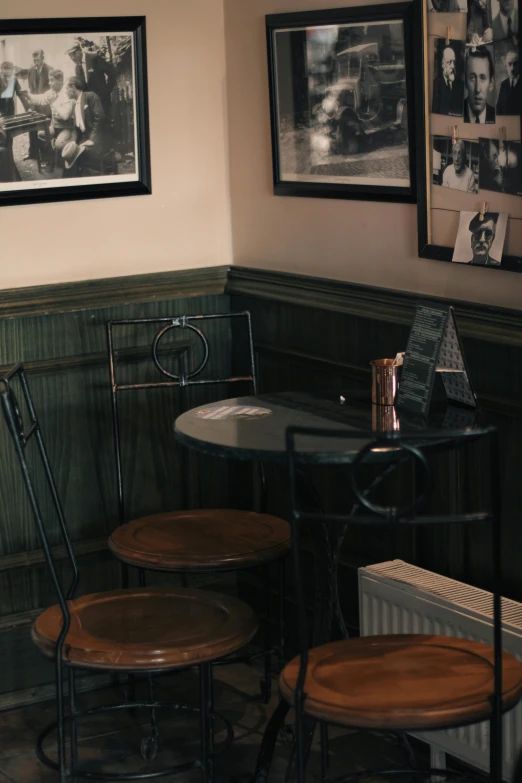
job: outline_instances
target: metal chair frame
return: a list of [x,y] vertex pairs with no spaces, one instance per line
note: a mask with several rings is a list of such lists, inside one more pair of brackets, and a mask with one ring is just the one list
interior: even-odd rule
[[[292,539],[292,552],[298,620],[298,645],[300,662],[295,694],[296,732],[296,766],[298,783],[304,783],[306,764],[311,742],[310,725],[305,728],[304,706],[306,701],[305,685],[310,641],[299,547],[301,525],[307,522],[342,527],[341,540],[348,525],[400,525],[489,523],[491,527],[493,607],[494,687],[492,695],[492,710],[490,720],[490,779],[495,783],[502,783],[502,641],[501,618],[501,506],[499,441],[497,429],[490,427],[468,430],[411,433],[338,430],[292,427],[287,430],[286,439],[291,511]],[[433,473],[425,455],[425,449],[455,451],[471,441],[487,438],[491,460],[489,509],[484,511],[430,515],[422,513],[428,504],[434,485]],[[324,457],[322,463],[338,464],[345,460],[350,470],[351,484],[357,502],[348,514],[325,513],[320,509],[311,512],[300,509],[298,497],[299,459],[298,440],[300,436],[317,437],[323,439],[363,440],[368,442],[353,459],[353,454],[344,459],[333,450],[331,459]],[[382,506],[372,502],[369,496],[372,489],[399,464],[411,456],[421,471],[421,491],[408,506]],[[387,464],[368,487],[361,488],[358,478],[358,469],[365,463],[365,459],[375,448],[396,449],[396,458]],[[332,780],[328,775],[328,723],[320,722],[321,760],[322,781]],[[442,776],[449,774],[446,770],[410,770],[385,770],[344,776],[336,781],[360,778],[369,774],[430,773]],[[271,763],[260,756],[258,767],[261,773]],[[282,702],[278,711],[284,716],[288,708]],[[270,754],[271,748],[268,740],[262,753]],[[360,509],[369,513],[355,516]],[[336,578],[335,563],[331,573]],[[339,555],[340,545],[334,554]],[[338,595],[334,587],[333,596]]]
[[[45,765],[58,772],[60,783],[79,779],[98,780],[149,780],[197,768],[201,769],[204,782],[213,780],[213,758],[231,744],[234,733],[229,721],[213,711],[211,663],[199,664],[200,702],[198,707],[188,704],[157,701],[152,690],[150,701],[108,705],[84,711],[76,710],[75,671],[83,667],[75,667],[63,662],[63,650],[71,620],[68,602],[74,599],[79,581],[79,572],[64,513],[23,366],[18,364],[0,378],[0,399],[3,412],[15,449],[44,554],[63,619],[62,629],[56,643],[55,669],[57,720],[45,728],[37,738],[36,754]],[[152,773],[133,773],[127,774],[94,772],[78,766],[77,721],[83,717],[99,713],[140,708],[150,708],[154,733],[156,709],[165,708],[196,712],[200,713],[201,745],[201,758]],[[27,459],[26,450],[33,438],[36,442],[38,456],[48,486],[73,577],[68,585],[63,587],[57,572],[40,504],[34,476]],[[58,762],[51,759],[43,749],[43,741],[55,729],[58,736]],[[226,739],[218,750],[214,750],[213,733],[213,722],[219,719],[226,725]],[[29,426],[25,426],[12,383],[13,379],[19,382],[30,419]],[[70,724],[69,737],[71,746],[69,762],[66,751],[66,724]],[[68,671],[68,694],[65,688],[65,671]],[[145,672],[149,679],[160,670]],[[68,698],[69,709],[66,715],[66,694]],[[108,666],[106,672],[113,671]]]
[[[250,384],[252,394],[257,395],[257,383],[253,337],[250,313],[246,311],[239,312],[152,318],[112,320],[107,322],[107,339],[112,402],[113,428],[117,477],[119,525],[126,523],[124,487],[118,401],[118,394],[124,392],[168,388],[179,388],[181,392],[188,387],[244,383]],[[248,339],[249,372],[245,375],[207,378],[203,379],[199,377],[207,366],[210,356],[209,341],[201,326],[205,321],[231,320],[245,320]],[[114,329],[132,325],[138,326],[156,324],[158,328],[152,342],[151,351],[153,364],[163,378],[154,382],[120,384],[116,378],[117,352],[114,345]],[[268,623],[270,614],[270,589],[268,565],[263,566],[266,598],[265,639],[265,649],[259,652],[232,656],[215,661],[213,665],[221,665],[264,658],[264,679],[262,683],[263,698],[268,702],[271,694],[271,657],[276,654],[280,670],[284,664],[284,557],[279,559],[279,605],[278,609],[279,641],[277,646],[269,647]],[[173,355],[178,354],[178,374],[171,372],[161,363],[158,350],[162,338],[173,329],[185,329],[197,336],[203,347],[203,357],[198,366],[192,369],[188,368],[185,361],[186,345],[179,349],[173,348]],[[266,507],[266,483],[264,465],[257,463],[260,492],[260,508],[263,513]],[[128,566],[122,562],[123,587],[128,586]],[[145,586],[145,569],[138,567],[139,585]],[[168,569],[166,573],[175,573],[174,569]],[[239,569],[230,567],[230,571]],[[209,574],[215,569],[208,569]]]

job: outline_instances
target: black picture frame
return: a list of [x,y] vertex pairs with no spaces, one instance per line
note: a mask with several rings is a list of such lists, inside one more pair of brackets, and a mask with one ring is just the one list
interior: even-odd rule
[[[420,0],[415,4],[416,26],[422,32],[415,40],[415,53],[416,73],[420,76],[415,80],[416,136],[417,178],[418,254],[420,258],[452,262],[454,247],[432,244],[430,234],[430,199],[428,194],[431,190],[431,143],[429,118],[431,109],[429,102],[429,88],[430,70],[428,62],[428,25],[429,13],[425,0]],[[522,272],[522,256],[503,255],[500,266],[489,265],[484,268],[500,271],[509,271]],[[522,37],[518,37],[519,61],[522,55]],[[494,201],[487,197],[490,211],[496,211]],[[522,138],[522,107],[521,105],[520,122],[520,138]],[[448,118],[448,124],[459,119]],[[448,21],[452,15],[447,13]],[[480,192],[476,198],[480,201]],[[494,127],[485,125],[486,129]],[[503,124],[498,121],[497,127]]]
[[[0,192],[0,206],[126,196],[151,194],[152,190],[151,176],[148,96],[146,41],[146,16],[121,16],[117,17],[92,17],[0,20],[0,39],[6,40],[11,36],[31,36],[31,44],[37,35],[42,37],[42,47],[45,51],[45,36],[64,36],[64,41],[69,37],[114,34],[125,38],[128,34],[131,38],[132,85],[129,91],[132,98],[133,120],[133,153],[134,158],[132,174],[118,181],[117,164],[113,174],[100,173],[99,182],[97,176],[85,176],[66,185],[41,185],[33,180],[29,180],[25,189],[21,183],[15,183],[18,189],[6,189],[9,182],[1,181],[3,188]],[[53,182],[44,178],[44,182]]]
[[[414,95],[414,38],[420,36],[420,30],[415,30],[414,2],[399,3],[331,9],[318,11],[266,15],[266,26],[272,149],[273,188],[276,195],[385,201],[415,203],[417,182],[415,152],[416,148],[414,124],[415,114],[413,107]],[[404,36],[403,65],[406,84],[402,89],[400,102],[406,108],[407,118],[402,120],[402,129],[397,123],[398,112],[392,101],[397,99],[385,92],[379,82],[379,98],[383,107],[376,116],[387,119],[376,120],[378,131],[368,127],[369,133],[358,134],[369,147],[382,144],[382,137],[392,138],[395,130],[402,131],[407,152],[405,167],[409,175],[407,185],[359,184],[345,181],[349,176],[339,176],[339,182],[335,182],[335,174],[326,182],[303,179],[296,181],[285,179],[281,164],[279,109],[278,100],[276,37],[278,31],[295,31],[305,27],[362,26],[368,23],[374,25],[380,22],[402,23]],[[296,69],[297,63],[292,60],[292,86],[294,95],[302,93],[304,83],[307,79],[306,68]],[[307,132],[311,133],[313,109],[308,108]],[[352,98],[358,123],[363,111],[357,112],[356,99]],[[339,121],[335,120],[337,127],[333,132],[338,134]],[[304,55],[298,54],[296,59],[304,60]],[[311,90],[307,95],[309,108]],[[371,165],[376,172],[377,163]],[[380,98],[384,92],[384,103]],[[371,102],[368,97],[368,111]],[[352,154],[350,161],[355,161]]]

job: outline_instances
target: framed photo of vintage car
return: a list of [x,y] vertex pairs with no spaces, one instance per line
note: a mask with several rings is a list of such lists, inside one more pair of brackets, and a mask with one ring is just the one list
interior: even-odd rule
[[398,3],[272,15],[266,16],[274,192],[280,195],[414,202],[416,198],[415,151],[413,117],[413,74],[414,2]]
[[[418,257],[463,265],[473,274],[473,267],[482,266],[493,270],[522,272],[522,85],[520,73],[521,38],[517,35],[518,15],[513,2],[491,4],[491,26],[484,16],[482,38],[470,24],[473,20],[476,27],[483,17],[477,15],[481,0],[469,0],[467,16],[448,3],[434,14],[431,0],[420,0],[415,9],[421,17],[421,35],[415,40],[416,56],[416,108],[418,200]],[[507,23],[512,18],[512,35]]]
[[31,19],[0,21],[0,205],[144,194],[151,193],[147,89],[145,17],[97,17],[65,19]]

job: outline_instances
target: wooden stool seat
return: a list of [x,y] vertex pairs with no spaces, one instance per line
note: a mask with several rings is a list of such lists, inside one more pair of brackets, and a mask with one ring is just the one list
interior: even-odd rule
[[[209,591],[159,587],[104,592],[84,596],[68,603],[72,621],[63,649],[63,662],[71,665],[96,669],[133,671],[171,669],[208,662],[236,651],[249,642],[257,631],[257,621],[250,607],[238,599]],[[46,656],[54,659],[56,642],[62,627],[62,615],[59,605],[54,605],[42,613],[35,621],[32,632],[33,640]]]
[[[360,728],[402,730],[447,728],[480,721],[491,717],[491,698],[493,691],[493,647],[479,642],[435,635],[385,635],[351,639],[330,643],[310,650],[307,675],[304,687],[304,712],[313,717],[333,723]],[[508,710],[517,704],[522,692],[522,664],[509,654],[503,652],[503,709]],[[285,700],[293,705],[300,658],[294,658],[280,675],[280,689]]]
[[117,528],[109,539],[109,548],[117,558],[127,563],[144,569],[170,571],[226,570],[247,567],[275,561],[288,553],[290,546],[290,524],[284,520],[269,515],[237,510],[191,510],[158,514],[138,519]]

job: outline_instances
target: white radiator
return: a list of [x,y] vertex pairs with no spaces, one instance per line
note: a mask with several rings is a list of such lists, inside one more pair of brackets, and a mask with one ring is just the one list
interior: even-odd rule
[[[361,636],[402,633],[437,634],[471,639],[492,644],[492,597],[491,593],[413,566],[400,560],[394,560],[359,569],[359,596]],[[443,731],[415,732],[411,734],[431,745],[432,766],[444,768],[446,753],[482,770],[489,770],[489,723],[485,722],[471,726]],[[503,753],[503,780],[512,780],[512,772],[522,745],[522,702],[504,716]],[[502,598],[503,648],[522,661],[522,604]]]

